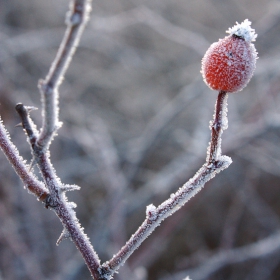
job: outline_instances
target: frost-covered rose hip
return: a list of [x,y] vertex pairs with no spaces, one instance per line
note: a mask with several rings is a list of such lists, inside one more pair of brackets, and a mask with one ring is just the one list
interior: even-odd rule
[[220,91],[235,92],[242,90],[248,83],[252,76],[256,66],[257,53],[255,47],[251,42],[255,40],[257,36],[254,29],[251,28],[251,22],[247,19],[239,25],[238,23],[227,31],[230,35],[212,44],[206,52],[202,60],[202,68],[201,72],[205,82],[211,89]]

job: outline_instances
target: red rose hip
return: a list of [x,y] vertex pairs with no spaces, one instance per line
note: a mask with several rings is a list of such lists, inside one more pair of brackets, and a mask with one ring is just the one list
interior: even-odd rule
[[252,76],[256,66],[257,53],[255,47],[251,42],[254,41],[257,36],[251,26],[251,22],[246,19],[245,21],[238,25],[238,23],[227,31],[230,35],[212,44],[206,52],[202,60],[202,68],[201,72],[205,82],[211,89],[220,91],[231,92],[236,92],[242,90],[248,83]]

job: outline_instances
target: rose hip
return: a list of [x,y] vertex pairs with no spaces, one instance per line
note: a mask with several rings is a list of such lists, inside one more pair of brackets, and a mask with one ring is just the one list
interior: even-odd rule
[[231,92],[236,92],[242,90],[248,83],[252,76],[256,66],[257,53],[254,44],[251,43],[257,36],[251,26],[251,21],[246,20],[240,24],[237,24],[226,32],[231,34],[213,44],[212,44],[206,52],[202,60],[202,68],[201,72],[205,82],[211,89],[220,91]]

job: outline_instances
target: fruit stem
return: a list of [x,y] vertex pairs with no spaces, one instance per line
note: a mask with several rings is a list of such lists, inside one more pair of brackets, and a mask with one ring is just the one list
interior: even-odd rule
[[221,155],[221,136],[226,124],[225,121],[227,109],[227,92],[221,90],[218,95],[215,107],[214,119],[212,123],[211,130],[212,131],[211,140],[210,151],[208,163],[214,163],[218,160]]

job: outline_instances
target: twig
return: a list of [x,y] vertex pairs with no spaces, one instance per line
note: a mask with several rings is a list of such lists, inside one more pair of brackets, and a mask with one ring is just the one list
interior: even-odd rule
[[39,88],[42,94],[43,112],[43,126],[37,142],[38,146],[44,149],[48,147],[56,131],[61,125],[58,120],[58,88],[61,83],[65,73],[68,68],[81,37],[83,31],[88,20],[91,9],[91,0],[73,0],[70,5],[70,10],[67,14],[66,22],[68,26],[61,44],[58,51],[55,59],[45,80],[39,80]]
[[16,109],[22,120],[22,125],[28,135],[34,157],[43,177],[45,184],[48,188],[50,193],[45,200],[45,206],[54,210],[64,226],[63,232],[58,241],[58,243],[64,238],[71,238],[82,255],[94,279],[100,279],[98,269],[101,264],[97,255],[80,225],[73,210],[75,206],[73,203],[67,201],[65,193],[74,189],[70,186],[68,187],[62,184],[56,175],[49,158],[47,152],[42,152],[35,143],[37,138],[32,126],[32,123],[27,110],[22,104],[17,104]]
[[94,250],[78,221],[74,210],[75,204],[67,201],[65,193],[76,188],[68,187],[62,184],[56,174],[49,157],[49,145],[59,125],[58,120],[58,88],[67,69],[74,53],[89,16],[91,8],[91,0],[75,0],[71,3],[69,12],[67,15],[67,23],[68,27],[56,57],[45,80],[40,82],[39,85],[42,95],[43,109],[43,125],[42,130],[39,136],[33,123],[29,116],[29,108],[19,104],[15,107],[21,118],[22,125],[26,132],[30,143],[34,158],[42,175],[45,184],[49,191],[49,195],[45,201],[46,208],[50,208],[55,211],[62,223],[64,228],[60,240],[67,237],[70,237],[82,255],[94,279],[101,279],[99,271],[100,263],[98,256]]
[[36,196],[39,200],[45,202],[49,195],[49,191],[45,188],[43,183],[36,179],[32,172],[27,167],[25,162],[19,154],[17,149],[10,139],[9,135],[0,118],[0,147],[20,178],[29,191]]
[[170,198],[157,207],[153,205],[147,206],[146,213],[146,218],[145,220],[136,232],[113,258],[102,265],[102,272],[109,277],[116,273],[120,266],[123,265],[128,258],[155,229],[164,220],[182,207],[186,202],[203,188],[206,182],[213,178],[216,174],[225,169],[231,164],[232,160],[228,157],[221,154],[221,137],[223,130],[227,128],[227,92],[221,91],[218,96],[215,108],[214,120],[211,125],[212,134],[206,162],[194,176],[194,177],[184,184],[175,194],[171,194]]
[[[68,202],[65,193],[73,188],[68,189],[62,185],[60,181],[57,177],[51,163],[48,153],[48,148],[54,134],[59,127],[58,116],[58,88],[68,67],[89,17],[91,6],[91,0],[73,0],[70,5],[70,10],[67,15],[67,23],[68,27],[55,59],[45,80],[38,83],[42,94],[43,110],[43,125],[41,133],[33,147],[34,156],[42,175],[51,195],[45,206],[52,208],[60,219],[64,227],[63,234],[70,237],[82,255],[94,279],[101,279],[99,271],[100,263],[99,257],[94,250],[78,221],[74,210],[75,204]],[[22,122],[26,121],[24,118]],[[31,131],[28,135],[33,133]]]
[[214,117],[214,120],[211,125],[211,129],[212,133],[210,146],[209,157],[207,160],[210,165],[211,163],[215,164],[218,159],[219,161],[219,159],[221,155],[221,136],[223,132],[223,130],[227,129],[228,124],[227,117],[227,107],[226,109],[227,103],[227,93],[223,91],[220,91],[216,102]]

